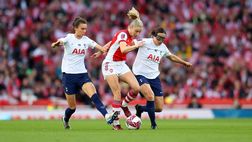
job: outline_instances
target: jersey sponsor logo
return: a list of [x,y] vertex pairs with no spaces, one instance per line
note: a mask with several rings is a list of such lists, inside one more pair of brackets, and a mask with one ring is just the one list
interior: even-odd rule
[[124,39],[126,35],[125,34],[121,34],[121,39]]
[[72,52],[72,54],[85,55],[85,49],[79,49],[75,48]]
[[160,57],[152,54],[148,54],[150,55],[146,58],[148,59],[155,62],[159,63],[160,61]]

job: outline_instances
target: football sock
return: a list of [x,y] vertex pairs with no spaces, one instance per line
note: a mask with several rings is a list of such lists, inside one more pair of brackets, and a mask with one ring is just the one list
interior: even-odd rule
[[112,104],[112,107],[113,111],[119,111],[120,113],[121,107],[121,101],[114,100]]
[[99,98],[96,92],[91,98],[92,101],[95,105],[98,111],[105,117],[106,114],[108,113],[104,105]]
[[114,126],[119,125],[120,125],[119,118],[118,118],[114,120],[113,123]]
[[75,111],[77,109],[72,109],[68,108],[65,110],[65,114],[64,119],[67,123],[68,122],[71,116]]
[[147,110],[146,106],[143,106],[139,105],[138,109],[140,110],[138,111],[144,112],[148,111]]
[[[126,97],[125,98],[125,99],[122,104],[123,107],[126,107],[128,103],[135,99],[137,97],[138,93],[134,94],[133,91],[129,91]],[[125,102],[124,103],[124,101],[125,101]]]
[[124,99],[122,102],[122,107],[127,107],[128,105],[128,104]]
[[152,126],[155,126],[156,125],[155,118],[155,106],[154,101],[147,101],[146,109],[148,113],[151,123]]

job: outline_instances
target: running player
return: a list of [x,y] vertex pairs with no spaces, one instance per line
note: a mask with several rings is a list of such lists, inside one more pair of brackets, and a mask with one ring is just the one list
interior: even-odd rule
[[117,118],[118,113],[116,112],[108,113],[105,107],[99,98],[99,97],[93,84],[88,75],[87,70],[85,66],[84,60],[88,47],[95,48],[103,52],[107,51],[103,48],[94,41],[87,37],[85,34],[87,30],[87,21],[81,17],[77,17],[73,22],[74,33],[70,33],[65,37],[59,39],[51,45],[54,48],[63,44],[64,48],[64,54],[62,62],[62,67],[61,67],[63,75],[62,78],[63,85],[65,94],[69,107],[65,110],[65,114],[62,119],[65,129],[70,129],[69,120],[71,116],[76,110],[76,96],[79,92],[81,88],[91,99],[100,113],[104,116],[108,124],[112,124],[115,118]]
[[151,127],[152,129],[156,129],[157,125],[155,119],[155,111],[157,112],[161,112],[163,108],[163,95],[161,87],[161,85],[159,77],[160,72],[159,69],[159,65],[162,57],[166,57],[167,58],[173,62],[176,62],[184,65],[191,68],[192,64],[181,59],[175,55],[171,53],[163,42],[166,36],[166,31],[162,28],[158,28],[152,31],[152,38],[146,38],[142,40],[146,43],[142,47],[138,49],[138,52],[132,68],[132,70],[136,77],[140,86],[140,90],[142,94],[146,99],[147,101],[146,106],[144,106],[136,105],[137,116],[141,117],[142,112],[148,112],[151,122]]
[[[130,86],[132,90],[128,93],[125,99],[129,101],[133,100],[138,95],[140,87],[135,77],[125,62],[126,58],[126,54],[131,51],[138,48],[143,45],[143,42],[140,42],[134,45],[133,44],[133,38],[134,38],[139,35],[143,28],[143,24],[141,20],[140,19],[138,11],[134,8],[132,8],[127,14],[132,21],[131,22],[127,28],[128,29],[121,30],[115,34],[111,42],[110,43],[108,52],[102,64],[102,72],[104,77],[111,89],[114,96],[114,100],[112,104],[113,111],[116,112],[120,113],[120,111],[121,107],[122,107],[126,116],[129,116],[130,114],[128,107],[123,107],[124,104],[121,104],[121,91],[120,87],[119,80],[126,82]],[[118,119],[114,121],[113,125],[114,130],[120,130],[122,129]]]

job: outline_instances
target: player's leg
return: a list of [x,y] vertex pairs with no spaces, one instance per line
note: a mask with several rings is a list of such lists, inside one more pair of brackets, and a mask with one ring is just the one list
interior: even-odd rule
[[92,82],[88,82],[86,84],[85,82],[82,86],[82,89],[89,97],[95,105],[98,111],[105,117],[106,113],[107,115],[107,109],[106,111],[105,107],[99,98],[99,97],[94,86]]
[[73,83],[74,78],[73,78],[74,76],[67,74],[63,73],[62,80],[64,90],[66,98],[68,104],[68,108],[66,108],[65,113],[63,117],[63,122],[65,129],[69,129],[70,128],[69,121],[69,120],[74,112],[75,112],[76,108],[76,101],[75,94],[79,93],[78,92],[78,90],[74,82]]
[[76,99],[75,94],[70,94],[72,95],[66,94],[65,94],[67,102],[69,107],[65,110],[65,113],[63,117],[63,124],[65,128],[66,129],[70,129],[69,120],[74,112],[75,112],[76,108]]
[[156,79],[150,80],[151,86],[152,89],[155,95],[155,112],[161,112],[163,109],[164,101],[163,97],[163,93],[161,85],[161,82],[158,76]]
[[142,94],[145,98],[147,101],[146,106],[137,105],[135,106],[136,110],[136,115],[140,117],[141,117],[141,113],[144,112],[148,112],[149,117],[151,122],[151,126],[156,126],[155,115],[155,109],[154,96],[154,92],[152,90],[148,80],[144,77],[142,76],[138,76],[137,78],[141,85],[140,88],[140,90]]
[[[112,108],[114,112],[118,112],[120,115],[121,101],[121,90],[119,82],[119,77],[118,79],[117,75],[109,75],[105,77],[107,78],[106,79],[114,96],[114,100],[112,104]],[[120,125],[119,118],[117,118],[113,123],[114,130],[120,130],[122,129]]]
[[[161,82],[158,76],[157,78],[149,80],[151,88],[154,93],[155,97],[155,112],[161,112],[163,108],[163,94],[161,84]],[[152,129],[156,129],[157,125],[152,125],[152,127],[151,125]]]
[[[121,104],[121,90],[119,82],[119,79],[117,75],[121,70],[121,67],[117,64],[113,62],[103,62],[102,65],[102,71],[104,78],[107,82],[112,92],[114,99],[112,106],[113,112],[118,112],[116,113],[120,114]],[[120,130],[122,129],[119,121],[119,117],[117,117],[115,121],[114,119],[113,125],[113,129],[116,130]]]
[[163,96],[155,96],[155,112],[162,112],[163,108],[164,102]]
[[100,99],[92,82],[86,82],[88,83],[84,83],[82,87],[82,90],[90,97],[92,101],[95,105],[98,111],[103,115],[109,125],[110,124],[115,120],[113,119],[116,119],[118,115],[119,114],[115,112],[111,113],[108,113],[105,106],[104,105]]
[[131,114],[128,108],[128,103],[129,103],[134,100],[137,96],[139,92],[140,88],[140,87],[135,77],[131,71],[127,71],[129,72],[123,74],[119,76],[120,79],[125,82],[129,85],[131,89],[126,96],[122,103],[122,108],[124,112],[126,117],[129,117]]

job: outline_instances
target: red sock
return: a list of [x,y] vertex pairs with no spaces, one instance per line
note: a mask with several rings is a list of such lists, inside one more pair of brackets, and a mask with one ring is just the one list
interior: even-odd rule
[[129,91],[126,97],[125,98],[125,102],[128,103],[135,99],[137,97],[138,93],[136,94],[133,93],[133,91]]

